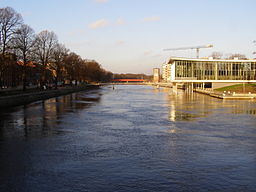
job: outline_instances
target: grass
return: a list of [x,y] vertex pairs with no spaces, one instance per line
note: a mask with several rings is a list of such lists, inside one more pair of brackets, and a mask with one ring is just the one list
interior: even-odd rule
[[250,92],[252,93],[256,93],[256,84],[245,84],[245,86],[242,85],[244,84],[237,84],[235,85],[229,86],[216,89],[214,90],[217,91],[221,91],[219,92],[228,91],[239,93],[246,93]]

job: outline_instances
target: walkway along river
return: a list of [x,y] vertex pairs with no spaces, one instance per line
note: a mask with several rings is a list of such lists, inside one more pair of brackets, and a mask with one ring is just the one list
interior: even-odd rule
[[0,116],[0,191],[38,192],[89,191],[200,191],[256,191],[256,101],[245,101],[221,100],[197,93],[187,94],[180,90],[174,95],[170,89],[158,89],[148,86],[119,85],[113,90],[111,85],[99,89],[76,93],[9,109],[1,109]]

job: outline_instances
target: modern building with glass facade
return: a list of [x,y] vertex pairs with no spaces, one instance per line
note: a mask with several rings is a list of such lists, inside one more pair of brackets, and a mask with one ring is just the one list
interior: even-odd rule
[[206,59],[200,59],[178,58],[170,58],[167,63],[163,64],[163,80],[166,82],[170,82],[182,80],[186,81],[201,82],[205,81],[206,82],[213,82],[220,81],[224,82],[227,81],[240,82],[245,81],[256,82],[256,60],[240,60],[236,59],[232,60],[213,60],[212,58]]

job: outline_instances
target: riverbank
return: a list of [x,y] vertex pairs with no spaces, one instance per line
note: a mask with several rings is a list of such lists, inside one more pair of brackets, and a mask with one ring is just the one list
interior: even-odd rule
[[[209,95],[209,96],[221,99],[239,100],[242,99],[256,99],[256,84],[237,84],[239,85],[234,85],[221,88],[217,89],[205,88],[206,89],[198,88],[194,88],[193,91],[199,93]],[[156,87],[162,87],[173,88],[171,84],[169,83],[159,83],[155,84],[149,84]],[[184,89],[184,87],[182,86],[177,86],[177,88]]]
[[62,87],[56,90],[57,89],[39,90],[31,90],[28,92],[18,92],[10,94],[6,94],[0,95],[0,109],[2,109],[4,107],[10,107],[27,104],[33,102],[41,100],[49,99],[50,98],[68,94],[85,90],[94,89],[99,87],[99,85],[96,85],[90,84],[88,85],[78,86]]

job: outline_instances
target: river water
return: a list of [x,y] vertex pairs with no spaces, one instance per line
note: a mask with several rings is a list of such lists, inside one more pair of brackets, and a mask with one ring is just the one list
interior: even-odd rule
[[256,101],[225,101],[195,93],[191,94],[180,91],[174,93],[169,89],[158,89],[148,86],[119,85],[113,90],[110,86],[51,99],[9,109],[1,109],[0,116],[0,191],[36,192],[103,191],[153,191],[256,191]]

